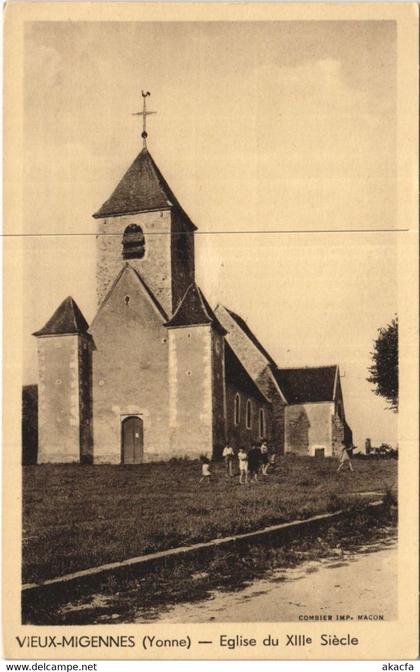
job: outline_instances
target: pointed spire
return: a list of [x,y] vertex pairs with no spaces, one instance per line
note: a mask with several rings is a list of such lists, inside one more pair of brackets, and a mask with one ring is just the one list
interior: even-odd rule
[[87,332],[88,328],[88,324],[78,306],[70,295],[63,301],[51,317],[46,323],[43,328],[38,331],[33,333],[34,336],[62,335],[67,334],[82,334]]
[[93,216],[99,218],[154,210],[169,209],[177,203],[176,199],[160,172],[148,150],[144,148],[136,158],[119,183],[110,197]]
[[126,172],[111,195],[93,215],[94,218],[104,218],[138,214],[138,213],[167,210],[173,210],[180,214],[184,224],[189,231],[195,231],[197,228],[190,219],[183,209],[154,161],[147,148],[147,142],[146,119],[148,115],[156,113],[146,109],[146,99],[151,93],[142,91],[143,103],[143,111],[132,114],[143,117],[143,148]]
[[227,332],[220,323],[211,308],[200,289],[194,282],[188,288],[176,311],[170,320],[164,324],[168,327],[178,327],[209,324],[223,334]]
[[165,179],[156,164],[147,148],[143,148],[123,177],[109,198],[93,216],[95,218],[103,218],[151,211],[176,209],[183,214],[183,219],[191,230],[196,230],[196,226],[191,221],[180,205]]

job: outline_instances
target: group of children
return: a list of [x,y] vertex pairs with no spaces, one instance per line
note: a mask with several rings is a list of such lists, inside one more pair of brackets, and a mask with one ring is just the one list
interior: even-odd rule
[[[224,448],[222,455],[225,463],[227,476],[231,478],[235,475],[234,465],[237,456],[239,467],[239,484],[245,484],[251,481],[257,482],[259,474],[267,476],[270,465],[274,464],[275,455],[269,453],[269,449],[266,441],[263,441],[259,444],[253,444],[247,452],[244,448],[240,448],[236,457],[235,452],[228,442]],[[210,466],[210,462],[207,457],[202,456],[202,473],[200,481],[210,481],[211,475]]]
[[[259,444],[253,444],[247,452],[242,446],[236,455],[232,447],[227,443],[223,450],[222,454],[225,464],[227,477],[232,478],[235,474],[234,464],[237,456],[239,467],[239,484],[245,484],[252,481],[257,482],[259,474],[267,476],[270,465],[274,465],[275,459],[275,453],[270,453],[266,440]],[[352,452],[342,443],[337,473],[347,466],[352,473],[354,471],[350,457]],[[210,461],[206,456],[202,456],[202,473],[200,481],[210,482],[211,475],[210,466]]]

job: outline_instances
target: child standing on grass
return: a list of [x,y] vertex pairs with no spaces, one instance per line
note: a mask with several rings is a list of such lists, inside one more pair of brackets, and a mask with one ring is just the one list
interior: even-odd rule
[[255,445],[252,445],[250,450],[248,454],[248,465],[251,483],[254,479],[254,483],[258,481],[258,472],[260,468],[261,456],[261,452],[259,447]]
[[238,452],[239,468],[239,483],[241,484],[245,483],[246,485],[248,482],[248,457],[246,451],[241,447]]
[[268,446],[266,441],[261,442],[261,471],[262,475],[266,476],[268,471],[269,465],[269,455]]
[[210,462],[208,458],[204,456],[200,457],[202,464],[202,468],[201,472],[202,474],[199,482],[201,483],[204,479],[207,483],[210,483],[211,477],[210,466]]
[[226,475],[232,478],[234,474],[233,472],[234,452],[232,447],[229,445],[228,441],[225,447],[224,447],[222,455],[224,459],[226,468]]

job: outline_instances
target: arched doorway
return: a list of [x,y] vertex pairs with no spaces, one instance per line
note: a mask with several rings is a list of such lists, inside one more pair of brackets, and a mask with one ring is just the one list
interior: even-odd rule
[[123,464],[135,464],[143,462],[143,420],[137,416],[130,416],[123,419],[121,429],[121,460]]

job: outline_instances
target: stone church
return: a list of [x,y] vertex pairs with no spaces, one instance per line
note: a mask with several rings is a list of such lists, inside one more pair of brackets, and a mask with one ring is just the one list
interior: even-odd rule
[[129,464],[180,457],[219,456],[227,440],[236,448],[266,439],[273,451],[330,456],[344,443],[351,445],[352,435],[345,417],[338,365],[309,368],[280,368],[239,315],[220,304],[213,310],[195,281],[194,238],[196,227],[181,206],[150,154],[143,134],[143,148],[108,199],[93,216],[97,223],[96,245],[97,313],[89,326],[73,298],[67,297],[43,327],[34,333],[38,347],[38,462],[124,463]]

